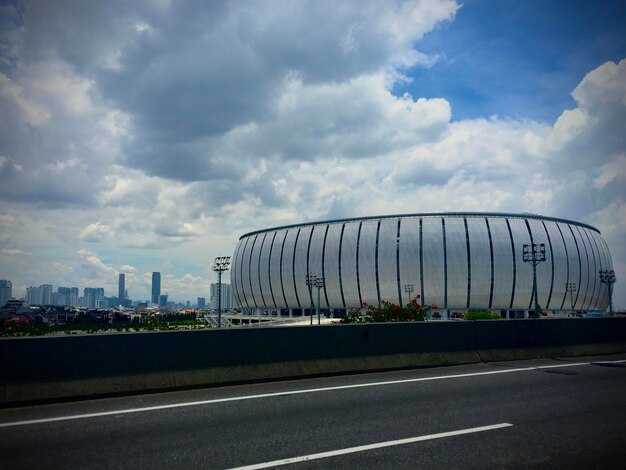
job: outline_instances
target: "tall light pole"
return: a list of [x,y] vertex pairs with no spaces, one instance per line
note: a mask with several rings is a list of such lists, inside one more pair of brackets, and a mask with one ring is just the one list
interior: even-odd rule
[[600,279],[601,283],[607,284],[609,292],[609,307],[610,315],[613,316],[612,295],[612,285],[616,282],[616,278],[614,270],[599,270]]
[[320,312],[320,291],[325,285],[325,278],[321,276],[320,277],[316,277],[314,281],[314,285],[317,289],[317,315],[318,325],[322,324],[321,323]]
[[546,261],[545,244],[523,244],[523,261],[526,262],[531,263],[533,268],[533,286],[534,296],[535,312],[534,317],[537,317],[541,311],[538,301],[538,297],[536,273],[536,266],[540,263]]
[[313,323],[313,305],[312,288],[315,284],[317,277],[318,276],[306,274],[306,284],[309,290],[310,298],[311,302],[310,311],[310,325],[314,324]]
[[231,257],[216,257],[212,265],[212,270],[218,273],[218,287],[217,291],[218,301],[218,328],[221,328],[221,281],[222,273],[230,268]]
[[410,303],[411,299],[411,295],[414,290],[414,285],[412,284],[405,284],[404,287],[404,291],[407,292],[408,296],[408,303]]
[[576,283],[566,283],[566,292],[570,293],[571,313],[572,317],[574,315],[574,311],[573,294],[577,289]]

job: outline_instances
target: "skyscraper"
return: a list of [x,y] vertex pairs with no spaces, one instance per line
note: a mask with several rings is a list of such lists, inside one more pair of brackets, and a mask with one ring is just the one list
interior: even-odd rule
[[[229,309],[233,307],[233,300],[231,288],[230,284],[221,283],[221,305],[222,309]],[[218,308],[218,283],[210,283],[210,306],[213,310]]]
[[161,291],[161,276],[160,272],[152,272],[152,290],[151,303],[159,305],[159,299]]
[[125,298],[125,274],[123,273],[119,273],[118,288],[118,299],[120,300],[124,300]]
[[0,280],[0,307],[4,306],[8,300],[12,298],[12,282],[9,280]]
[[43,305],[48,305],[52,303],[52,285],[48,284],[44,284],[39,286],[41,298],[40,303]]
[[84,288],[84,306],[90,308],[96,307],[96,302],[104,298],[104,288]]

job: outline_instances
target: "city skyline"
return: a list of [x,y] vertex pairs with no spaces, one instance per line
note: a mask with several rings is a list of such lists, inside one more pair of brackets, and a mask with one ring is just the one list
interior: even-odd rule
[[295,0],[286,4],[273,1],[210,3],[42,2],[26,0],[3,5],[0,95],[0,278],[12,281],[13,296],[52,281],[62,286],[98,286],[118,295],[120,272],[131,297],[151,299],[152,272],[162,272],[161,291],[177,302],[210,295],[210,284],[217,281],[210,264],[216,256],[232,256],[241,235],[262,228],[350,217],[454,211],[531,213],[574,220],[597,227],[609,246],[615,268],[614,307],[626,307],[626,39],[624,2],[606,1],[601,8],[590,2],[551,1],[501,2],[494,0],[355,1],[335,2]]
[[[167,305],[192,305],[192,299],[174,300],[168,298],[169,294],[160,294],[159,297],[165,301],[151,302],[152,299],[136,298],[127,297],[123,298],[113,295],[101,287],[91,287],[63,286],[47,283],[36,286],[27,286],[24,294],[13,291],[11,280],[0,280],[0,309],[9,299],[22,300],[31,305],[52,305],[93,308],[97,307],[97,300],[116,300],[115,306],[122,304],[124,300],[129,300],[128,304],[145,303],[162,306]],[[217,283],[210,283],[208,296],[198,296],[195,305],[201,308],[206,306],[211,307],[212,303],[217,301],[215,294]],[[233,296],[230,284],[222,282],[222,300],[226,308],[234,307]],[[127,296],[128,291],[124,292]]]

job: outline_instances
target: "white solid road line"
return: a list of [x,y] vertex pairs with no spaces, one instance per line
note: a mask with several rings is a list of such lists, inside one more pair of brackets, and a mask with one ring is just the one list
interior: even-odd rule
[[312,454],[256,464],[233,468],[229,470],[253,470],[273,467],[295,463],[320,459],[360,452],[387,447],[443,438],[492,430],[514,426],[508,422],[498,424],[440,433],[420,436],[365,445]]
[[410,383],[472,377],[532,371],[536,370],[583,366],[607,363],[624,363],[626,360],[616,360],[614,361],[600,361],[537,366],[470,373],[438,376],[365,383],[297,390],[290,390],[278,392],[196,401],[127,409],[55,417],[11,422],[0,423],[0,428],[46,423],[52,422],[109,416],[152,411],[230,402],[312,393],[357,388],[361,388]]

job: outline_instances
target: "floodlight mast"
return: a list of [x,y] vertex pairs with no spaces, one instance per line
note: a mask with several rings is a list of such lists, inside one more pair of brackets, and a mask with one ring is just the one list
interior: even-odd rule
[[318,325],[322,324],[321,323],[320,312],[320,290],[325,287],[325,278],[321,276],[317,277],[314,282],[314,285],[317,289],[317,315]]
[[216,257],[212,265],[212,270],[218,273],[218,287],[217,291],[218,303],[218,328],[221,328],[221,278],[223,272],[229,270],[231,262],[231,256],[224,256],[222,257]]
[[315,284],[317,277],[318,276],[307,274],[306,277],[306,284],[308,288],[311,302],[310,309],[310,325],[313,325],[313,310],[314,306],[313,303],[312,288]]
[[405,284],[404,286],[404,290],[408,295],[408,303],[412,302],[411,301],[411,295],[414,290],[414,285],[412,284]]
[[601,283],[607,284],[609,296],[609,311],[611,316],[613,316],[612,292],[612,286],[616,281],[615,270],[599,270],[600,279]]
[[523,244],[523,261],[531,264],[533,268],[533,287],[535,311],[533,317],[537,317],[540,313],[541,309],[538,302],[537,282],[536,273],[536,266],[540,263],[546,261],[545,244],[537,244],[533,243],[531,244]]
[[574,316],[574,308],[573,293],[577,291],[577,287],[576,283],[570,282],[566,284],[566,291],[569,292],[570,296],[571,311],[571,315]]

